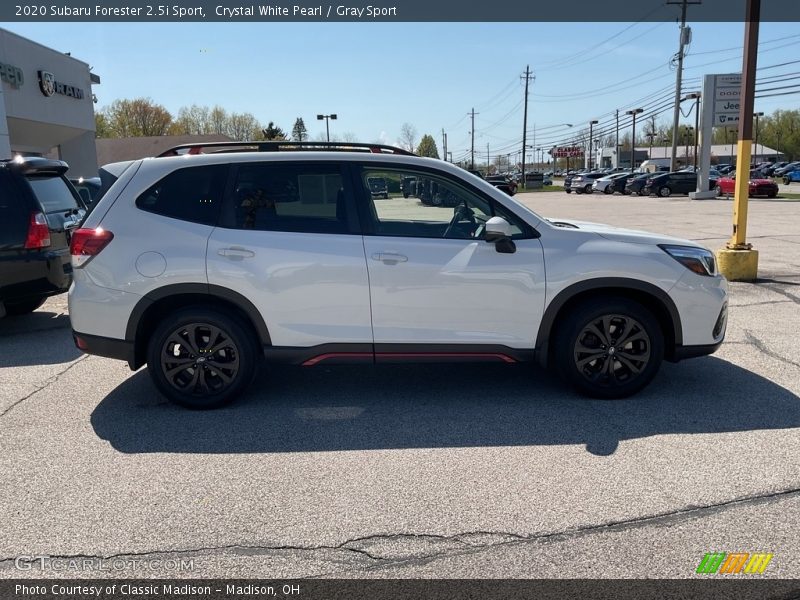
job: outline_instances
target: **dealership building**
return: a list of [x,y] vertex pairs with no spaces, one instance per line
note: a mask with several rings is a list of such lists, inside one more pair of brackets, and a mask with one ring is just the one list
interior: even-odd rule
[[4,29],[0,29],[0,153],[0,160],[17,154],[54,156],[70,164],[69,176],[93,176],[97,174],[97,157],[95,145],[94,98],[91,85],[100,83],[100,77],[90,72],[89,65],[66,54],[46,47]]

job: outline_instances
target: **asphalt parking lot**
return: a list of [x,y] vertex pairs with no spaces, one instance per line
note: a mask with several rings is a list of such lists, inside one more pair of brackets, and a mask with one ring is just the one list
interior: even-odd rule
[[[192,559],[193,570],[176,574],[185,577],[692,577],[706,551],[770,552],[775,555],[762,577],[800,578],[800,202],[754,200],[750,206],[749,239],[761,253],[758,283],[732,283],[728,337],[717,355],[664,366],[652,385],[633,399],[611,402],[582,400],[550,375],[532,367],[483,365],[282,368],[263,370],[251,392],[234,406],[211,412],[192,412],[173,407],[157,395],[145,370],[132,374],[123,363],[78,353],[71,342],[65,295],[52,299],[31,316],[0,319],[0,577],[172,577],[170,570],[83,571],[17,570],[16,556]],[[544,216],[602,222],[693,238],[716,250],[731,232],[732,202],[553,193],[519,194],[518,198]]]

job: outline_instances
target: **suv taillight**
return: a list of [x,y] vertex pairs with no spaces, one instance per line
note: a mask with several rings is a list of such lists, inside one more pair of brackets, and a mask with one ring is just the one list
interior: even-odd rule
[[92,258],[100,253],[113,239],[113,233],[99,227],[94,229],[83,228],[79,229],[72,234],[70,249],[72,257],[72,263],[73,267],[78,268],[82,267]]
[[45,215],[39,211],[31,214],[29,225],[24,247],[27,249],[39,249],[51,246],[50,231]]

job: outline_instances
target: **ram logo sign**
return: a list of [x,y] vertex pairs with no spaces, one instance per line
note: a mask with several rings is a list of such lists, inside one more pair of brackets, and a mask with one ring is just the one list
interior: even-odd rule
[[732,553],[718,552],[712,552],[705,554],[697,568],[696,573],[701,574],[738,574],[742,573],[749,574],[762,574],[774,556],[772,553],[756,553],[736,552]]

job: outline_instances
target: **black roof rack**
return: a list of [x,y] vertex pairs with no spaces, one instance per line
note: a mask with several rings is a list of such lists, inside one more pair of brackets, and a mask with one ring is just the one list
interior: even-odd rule
[[[404,149],[384,144],[349,142],[303,142],[284,140],[286,141],[245,141],[188,143],[175,146],[161,153],[157,157],[229,152],[281,152],[304,151],[337,151],[416,156],[415,154]],[[204,150],[209,148],[210,152]]]

